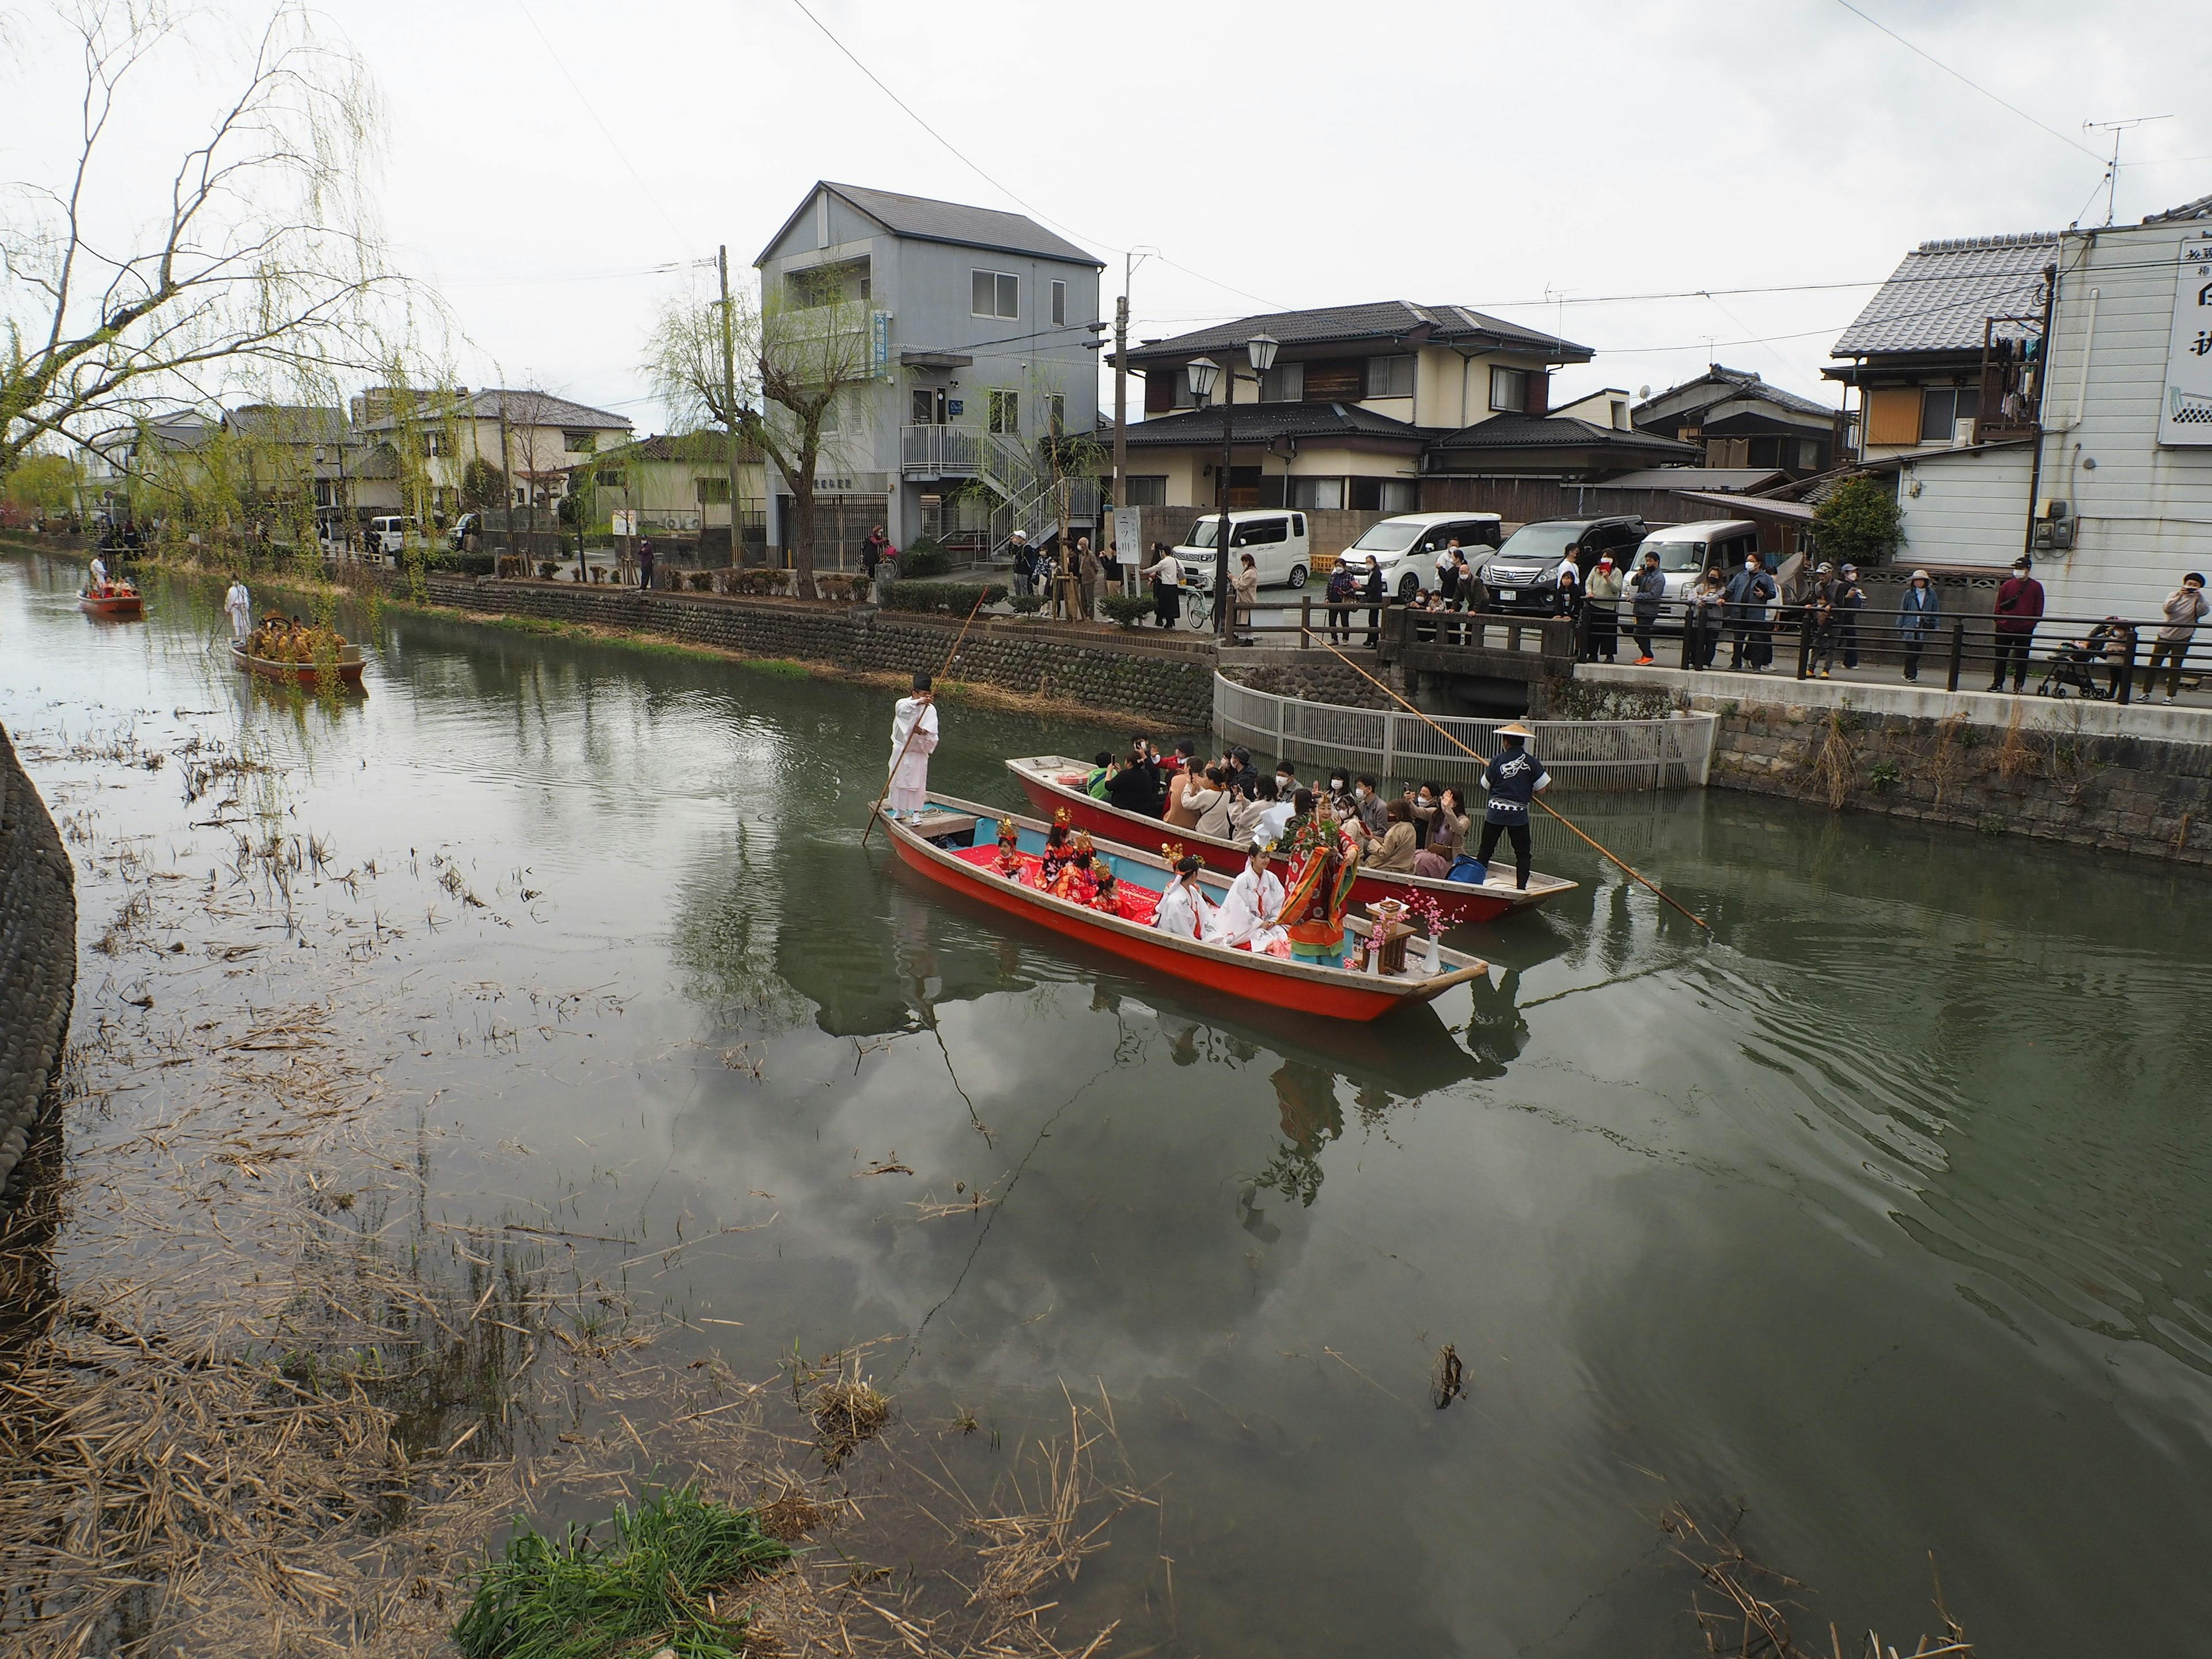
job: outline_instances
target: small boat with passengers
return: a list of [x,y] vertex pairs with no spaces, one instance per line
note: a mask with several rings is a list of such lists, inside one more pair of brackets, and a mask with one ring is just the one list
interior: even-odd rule
[[[1050,755],[1011,759],[1005,763],[1036,809],[1048,815],[1065,808],[1073,826],[1120,844],[1141,848],[1157,845],[1164,836],[1180,841],[1212,870],[1232,875],[1244,868],[1247,849],[1242,843],[1200,835],[1088,795],[1082,786],[1091,769],[1068,757]],[[1353,903],[1368,906],[1389,899],[1413,906],[1433,901],[1447,927],[1492,920],[1510,912],[1531,909],[1576,887],[1576,882],[1533,871],[1526,890],[1515,888],[1511,866],[1492,866],[1481,884],[1360,868],[1352,896]]]
[[[1351,1021],[1371,1021],[1397,1008],[1429,1002],[1449,988],[1488,976],[1485,962],[1428,940],[1422,953],[1408,948],[1419,937],[1401,921],[1388,926],[1380,951],[1370,949],[1377,922],[1346,915],[1346,943],[1370,964],[1357,969],[1304,961],[1249,948],[1170,934],[1152,926],[1155,909],[1176,872],[1169,859],[1156,852],[1094,848],[1091,860],[1112,881],[1111,908],[1056,896],[1036,884],[1050,826],[1036,819],[1001,813],[982,805],[933,793],[926,808],[911,819],[881,814],[896,854],[908,867],[928,879],[1060,934],[1169,976],[1199,983],[1263,1005]],[[1218,875],[1201,873],[1198,879],[1207,898],[1218,905],[1230,884]],[[978,840],[978,825],[995,825],[995,837]],[[1153,835],[1179,835],[1156,823]]]
[[230,648],[234,666],[254,675],[302,686],[316,685],[327,672],[344,686],[359,688],[365,670],[362,647],[346,641],[331,630],[316,628],[292,629],[265,624],[246,641],[233,641]]
[[88,587],[77,595],[79,609],[87,615],[111,618],[135,618],[143,617],[143,599],[135,587],[126,582],[112,582],[99,587]]

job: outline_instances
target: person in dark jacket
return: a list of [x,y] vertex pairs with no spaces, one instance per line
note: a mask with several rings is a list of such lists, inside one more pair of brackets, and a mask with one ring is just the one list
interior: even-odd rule
[[1514,850],[1517,890],[1526,890],[1532,867],[1532,844],[1529,819],[1534,796],[1552,782],[1547,772],[1525,746],[1533,735],[1526,726],[1516,720],[1498,729],[1498,735],[1506,741],[1507,748],[1487,764],[1480,781],[1488,797],[1476,860],[1486,866],[1501,836],[1510,837]]
[[1857,615],[1866,604],[1866,594],[1858,581],[1856,565],[1845,561],[1838,566],[1835,627],[1844,666],[1848,670],[1858,667]]
[[1123,761],[1121,769],[1105,782],[1105,797],[1111,805],[1130,812],[1154,817],[1159,817],[1161,804],[1157,764],[1142,745],[1132,749]]
[[1632,635],[1638,649],[1638,665],[1653,665],[1652,634],[1665,598],[1666,582],[1656,550],[1644,552],[1640,568],[1631,579]]
[[1368,617],[1369,628],[1365,646],[1370,649],[1378,648],[1382,608],[1386,602],[1387,592],[1378,560],[1370,559],[1367,576],[1359,591],[1359,597],[1369,605]]
[[2044,611],[2045,592],[2040,582],[2032,576],[2032,562],[2025,554],[2014,562],[2014,574],[2000,586],[1996,604],[1995,636],[1996,667],[1990,691],[2001,691],[2008,666],[2013,677],[2013,690],[2016,695],[2024,691],[2034,631]]
[[1899,605],[1897,627],[1905,657],[1902,677],[1908,681],[1917,681],[1921,657],[1936,630],[1942,610],[1940,597],[1926,569],[1915,569]]
[[1730,576],[1725,589],[1727,619],[1731,633],[1731,672],[1757,671],[1771,660],[1771,642],[1767,606],[1779,598],[1779,588],[1772,577],[1765,571],[1760,555],[1755,550],[1747,554],[1743,567]]
[[863,540],[860,550],[860,568],[872,587],[878,565],[890,544],[883,525],[876,525]]

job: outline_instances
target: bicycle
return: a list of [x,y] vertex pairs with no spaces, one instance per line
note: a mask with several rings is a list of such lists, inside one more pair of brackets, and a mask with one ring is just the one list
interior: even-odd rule
[[1182,611],[1185,625],[1194,631],[1203,633],[1211,630],[1213,615],[1212,595],[1209,590],[1186,586],[1182,597]]

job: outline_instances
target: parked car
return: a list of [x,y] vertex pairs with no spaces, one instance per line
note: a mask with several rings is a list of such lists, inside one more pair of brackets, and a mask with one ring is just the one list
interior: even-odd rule
[[472,510],[462,514],[447,533],[447,539],[449,550],[459,552],[465,550],[470,538],[482,535],[482,520],[480,513]]
[[396,556],[402,553],[406,536],[416,529],[415,520],[406,516],[379,516],[369,520],[366,550],[371,555]]
[[1704,570],[1718,566],[1724,578],[1740,566],[1746,553],[1759,547],[1758,526],[1750,521],[1714,520],[1652,529],[1636,550],[1633,561],[1639,568],[1644,552],[1658,552],[1666,583],[1666,599],[1680,600],[1695,586]]
[[1502,520],[1498,514],[1474,512],[1399,514],[1378,520],[1339,556],[1337,562],[1351,569],[1358,580],[1364,584],[1372,568],[1380,567],[1387,590],[1404,601],[1437,587],[1436,555],[1456,537],[1474,567],[1502,543]]
[[[1253,555],[1261,585],[1304,588],[1311,572],[1307,517],[1304,512],[1278,509],[1231,512],[1230,560],[1232,574],[1244,552]],[[1188,538],[1172,550],[1183,568],[1186,582],[1201,590],[1212,589],[1219,514],[1198,518]]]
[[1540,520],[1522,525],[1476,572],[1483,590],[1483,607],[1486,611],[1548,614],[1554,607],[1559,573],[1571,561],[1584,578],[1602,555],[1612,553],[1617,567],[1625,568],[1632,553],[1648,534],[1648,527],[1639,516]]

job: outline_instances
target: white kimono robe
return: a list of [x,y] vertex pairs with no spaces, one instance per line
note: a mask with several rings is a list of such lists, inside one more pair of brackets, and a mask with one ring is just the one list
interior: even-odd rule
[[1248,944],[1255,952],[1265,952],[1272,943],[1287,937],[1282,927],[1262,925],[1280,915],[1286,896],[1282,881],[1270,870],[1258,877],[1249,866],[1234,879],[1206,934],[1210,942],[1231,946]]
[[244,641],[252,632],[252,608],[248,591],[242,583],[234,582],[225,595],[224,608],[230,617],[234,629],[234,639]]
[[1158,930],[1182,938],[1200,940],[1206,939],[1215,911],[1200,890],[1178,879],[1170,884],[1157,907],[1153,925]]
[[939,743],[939,720],[933,704],[924,704],[909,696],[897,702],[891,737],[890,757],[896,769],[891,775],[888,804],[896,813],[918,812],[927,803],[928,757]]

